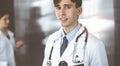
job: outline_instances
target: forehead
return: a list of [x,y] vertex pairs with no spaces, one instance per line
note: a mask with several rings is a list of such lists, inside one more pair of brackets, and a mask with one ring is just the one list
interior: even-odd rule
[[75,3],[70,0],[60,0],[60,2],[55,5],[65,5],[66,4],[71,5],[75,5]]
[[9,18],[9,14],[4,14],[6,15],[3,15],[0,19]]

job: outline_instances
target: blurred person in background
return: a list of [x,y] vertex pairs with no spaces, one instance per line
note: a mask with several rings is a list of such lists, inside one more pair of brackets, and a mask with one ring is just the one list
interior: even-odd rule
[[20,41],[16,42],[16,45],[15,42],[13,31],[12,33],[8,28],[10,21],[9,17],[10,18],[9,12],[8,12],[4,10],[0,10],[0,66],[16,66],[15,60],[14,56],[15,58],[14,53],[14,49],[17,48],[18,48],[22,47],[24,43],[22,42],[24,41]]

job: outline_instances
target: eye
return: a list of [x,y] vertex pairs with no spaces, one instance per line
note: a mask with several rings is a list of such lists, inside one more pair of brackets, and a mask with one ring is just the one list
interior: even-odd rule
[[65,6],[66,9],[70,9],[72,7],[68,5]]
[[3,19],[6,21],[10,19],[7,17]]
[[61,8],[62,7],[58,6],[57,5],[56,10],[60,10]]

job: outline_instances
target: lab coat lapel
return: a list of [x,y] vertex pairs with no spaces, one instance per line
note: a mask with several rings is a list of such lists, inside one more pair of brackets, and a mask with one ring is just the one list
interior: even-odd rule
[[[54,47],[53,51],[53,55],[52,53],[54,59],[57,58],[55,59],[60,58],[60,44],[61,40],[59,39],[55,44],[53,47]],[[54,57],[54,55],[55,55],[55,56]]]
[[58,40],[55,41],[55,44],[53,46],[52,59],[54,62],[58,62],[58,61],[60,58],[60,50],[61,38],[60,39],[61,35],[61,32],[62,28],[58,31],[57,36],[54,36],[57,38],[54,38]]
[[71,44],[69,44],[61,57],[61,60],[64,60],[72,54],[74,49],[74,44],[72,40],[70,43]]

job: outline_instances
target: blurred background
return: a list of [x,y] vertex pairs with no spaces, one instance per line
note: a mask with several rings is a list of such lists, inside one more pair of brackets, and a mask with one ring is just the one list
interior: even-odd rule
[[[0,3],[0,8],[7,9],[11,12],[11,22],[12,20],[10,27],[11,25],[10,29],[15,33],[16,40],[22,40],[26,43],[25,44],[22,48],[18,49],[15,51],[16,59],[17,66],[41,66],[41,65],[43,61],[44,50],[45,44],[47,39],[50,34],[56,31],[60,28],[60,25],[56,18],[54,9],[53,5],[52,0],[9,0],[9,2],[5,0],[1,0]],[[97,37],[104,42],[106,48],[109,64],[109,66],[118,66],[120,65],[119,61],[120,61],[119,57],[120,55],[120,40],[119,42],[120,38],[119,36],[120,32],[120,10],[119,0],[83,0],[83,5],[82,3],[83,11],[81,15],[80,14],[79,22],[86,26],[87,27],[89,32],[93,34]]]

